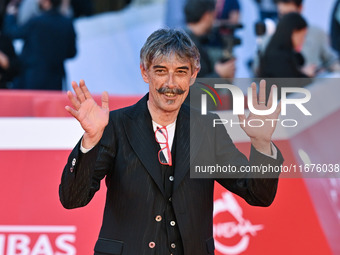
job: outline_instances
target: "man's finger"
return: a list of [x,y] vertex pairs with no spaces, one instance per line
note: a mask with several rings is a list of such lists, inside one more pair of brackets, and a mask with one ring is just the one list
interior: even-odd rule
[[65,106],[66,111],[67,111],[74,117],[79,121],[78,116],[79,115],[78,111],[74,110],[73,108],[69,106]]
[[[276,91],[275,95],[274,93],[274,89],[276,89],[277,92],[277,85],[276,87],[276,85],[272,85],[271,88],[268,101],[267,105],[270,109],[273,103],[273,96],[278,94],[277,93]],[[277,101],[277,96],[276,99]]]
[[252,96],[253,104],[254,106],[258,104],[257,95],[256,88],[256,84],[254,81],[251,85],[252,91]]
[[68,98],[72,104],[72,105],[77,111],[80,107],[80,102],[76,99],[78,98],[74,97],[73,93],[71,91],[67,91],[67,94]]
[[92,97],[86,85],[85,86],[85,82],[84,80],[80,80],[79,85],[81,89],[84,94],[86,99],[92,99]]
[[84,102],[85,100],[85,96],[83,92],[75,81],[71,81],[73,82],[71,83],[74,91],[75,91],[77,97],[80,103]]
[[261,80],[259,86],[259,99],[258,104],[261,105],[265,105],[266,103],[266,82],[265,80]]
[[102,99],[102,108],[105,109],[109,110],[109,97],[108,92],[104,91],[102,94],[101,101]]
[[[243,123],[244,122],[245,124],[245,120],[246,118],[244,114],[240,115],[238,115],[239,121],[241,123]],[[242,129],[244,129],[246,125],[240,125]]]

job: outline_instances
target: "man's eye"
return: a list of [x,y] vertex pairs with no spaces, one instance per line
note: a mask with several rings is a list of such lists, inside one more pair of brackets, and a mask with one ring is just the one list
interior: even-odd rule
[[186,74],[187,72],[183,70],[179,70],[178,73],[181,74]]
[[164,73],[166,71],[162,69],[156,69],[156,71],[154,72],[159,73]]

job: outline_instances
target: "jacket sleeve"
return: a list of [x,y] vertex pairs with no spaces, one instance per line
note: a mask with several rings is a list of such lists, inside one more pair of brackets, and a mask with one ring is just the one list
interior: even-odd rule
[[236,148],[223,125],[216,134],[215,142],[217,155],[216,161],[223,165],[228,165],[235,166],[237,170],[237,173],[221,178],[215,180],[227,189],[243,198],[248,204],[259,206],[269,206],[273,201],[275,197],[278,183],[278,179],[280,172],[268,173],[264,174],[261,172],[242,172],[240,167],[258,166],[260,170],[262,166],[272,166],[270,167],[280,166],[283,162],[283,158],[281,153],[278,148],[274,145],[277,150],[277,155],[276,159],[258,152],[252,145],[249,159]]
[[72,151],[69,157],[63,172],[59,189],[59,195],[61,203],[65,208],[70,209],[85,206],[90,202],[94,195],[100,188],[100,182],[108,173],[111,169],[114,162],[115,154],[114,137],[112,125],[109,124],[105,129],[103,136],[99,143],[87,153],[82,153],[80,149],[81,139]]
[[[276,193],[278,184],[278,180],[280,172],[275,172],[277,173],[262,175],[262,173],[246,173],[241,177],[237,178],[233,178],[217,179],[217,182],[232,192],[242,197],[245,201],[251,205],[258,206],[267,206],[271,205],[274,200]],[[276,166],[280,166],[283,162],[283,158],[281,153],[276,146],[278,152],[276,160],[259,152],[252,146],[251,150],[250,159],[248,162],[244,161],[244,166],[259,166],[263,165],[275,167]]]

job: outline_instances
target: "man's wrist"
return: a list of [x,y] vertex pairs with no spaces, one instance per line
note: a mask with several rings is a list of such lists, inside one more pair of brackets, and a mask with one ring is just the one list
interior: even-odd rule
[[83,138],[80,145],[80,151],[85,154],[86,153],[90,151],[93,147],[89,148],[85,148],[83,145]]
[[271,156],[273,155],[271,141],[267,141],[252,139],[251,142],[253,146],[257,151],[262,153],[263,154]]
[[278,150],[272,141],[271,143],[270,141],[270,153],[264,153],[264,152],[257,149],[255,147],[252,143],[252,145],[255,149],[258,152],[264,155],[272,158],[276,160],[277,158],[278,160]]
[[[81,143],[81,149],[83,153],[83,151],[88,151],[92,149],[93,147],[97,145],[100,140],[102,135],[98,135],[93,137],[90,137],[86,132],[83,136]],[[82,149],[83,147],[83,150]]]

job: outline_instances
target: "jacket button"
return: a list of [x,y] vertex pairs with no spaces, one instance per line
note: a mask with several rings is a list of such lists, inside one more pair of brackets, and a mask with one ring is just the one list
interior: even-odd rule
[[171,248],[175,249],[176,247],[175,243],[171,243]]
[[149,248],[153,249],[155,246],[155,242],[149,242]]
[[174,181],[174,177],[172,176],[170,176],[169,179],[171,182]]
[[159,222],[162,220],[162,216],[158,215],[155,217],[155,219],[158,223]]
[[170,224],[171,226],[175,226],[176,222],[175,224],[175,221],[171,221]]

